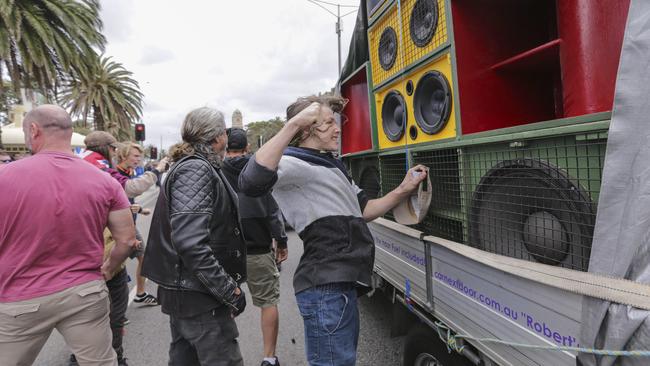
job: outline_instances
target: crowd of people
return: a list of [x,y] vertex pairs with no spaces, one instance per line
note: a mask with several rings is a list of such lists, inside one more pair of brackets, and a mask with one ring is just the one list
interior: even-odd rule
[[[304,251],[294,275],[294,292],[304,324],[306,357],[309,365],[355,365],[359,330],[357,297],[370,290],[375,245],[366,223],[382,215],[407,198],[427,175],[425,166],[412,167],[396,189],[372,201],[355,184],[337,155],[340,131],[336,117],[345,107],[345,100],[335,96],[301,97],[287,108],[287,121],[280,132],[251,156],[245,130],[226,127],[223,113],[208,106],[189,111],[181,126],[182,142],[170,149],[170,162],[164,159],[138,178],[133,173],[144,152],[138,143],[118,143],[108,132],[94,131],[85,138],[86,152],[76,157],[71,149],[72,122],[65,110],[53,105],[38,106],[24,117],[25,144],[34,155],[0,167],[0,279],[0,353],[6,365],[31,365],[54,328],[60,332],[73,353],[70,363],[82,365],[127,365],[122,344],[128,299],[128,277],[123,263],[130,257],[138,259],[135,303],[160,306],[169,319],[171,334],[168,365],[243,365],[236,319],[246,308],[246,297],[240,286],[246,281],[254,305],[260,309],[263,340],[263,366],[281,365],[275,351],[279,326],[278,304],[280,299],[278,264],[289,256],[283,216],[303,241]],[[161,186],[146,242],[133,225],[138,214],[150,214],[133,199],[157,183]],[[157,296],[145,292],[145,277],[158,284]]]

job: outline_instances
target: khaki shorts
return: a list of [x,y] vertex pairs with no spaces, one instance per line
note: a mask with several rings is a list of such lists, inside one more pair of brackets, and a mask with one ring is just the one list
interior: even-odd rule
[[272,251],[270,253],[255,255],[247,255],[247,284],[253,300],[253,305],[263,308],[273,306],[279,303],[280,292],[279,273],[275,261],[275,257]]

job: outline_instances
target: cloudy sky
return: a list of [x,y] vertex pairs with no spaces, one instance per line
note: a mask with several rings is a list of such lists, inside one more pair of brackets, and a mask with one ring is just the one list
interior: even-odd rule
[[[178,131],[184,115],[191,109],[201,106],[215,107],[224,112],[228,126],[234,109],[242,110],[244,123],[284,116],[284,110],[296,97],[326,91],[333,87],[337,79],[337,43],[335,29],[336,18],[321,8],[306,0],[237,0],[233,1],[185,0],[104,0],[102,18],[108,43],[105,53],[134,73],[145,96],[143,121],[147,127],[147,144],[160,145],[161,135],[165,148],[180,139]],[[356,8],[341,8],[341,14],[354,12],[343,18],[342,59],[344,63],[356,17]],[[339,0],[342,5],[359,5],[357,0]],[[336,7],[327,7],[336,13]]]

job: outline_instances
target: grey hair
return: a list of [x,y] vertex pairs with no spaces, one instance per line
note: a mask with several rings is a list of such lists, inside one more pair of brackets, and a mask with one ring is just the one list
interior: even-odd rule
[[226,133],[226,127],[223,113],[215,109],[207,107],[202,107],[190,111],[186,116],[181,128],[181,134],[183,142],[177,146],[171,151],[173,160],[178,160],[184,156],[198,154],[206,158],[213,166],[221,166],[222,160],[221,155],[213,150],[211,144],[218,137]]

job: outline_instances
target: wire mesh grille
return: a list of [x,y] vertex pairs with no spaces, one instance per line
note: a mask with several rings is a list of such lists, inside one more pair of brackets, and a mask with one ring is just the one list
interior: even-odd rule
[[605,133],[590,135],[575,135],[465,148],[463,158],[465,208],[468,230],[468,244],[490,252],[567,268],[586,271],[588,267],[606,146]]
[[[380,170],[382,195],[384,195],[396,188],[397,188],[404,178],[407,170],[407,158],[406,153],[397,153],[399,154],[388,155],[380,157]],[[384,217],[393,220],[394,218],[390,210]]]
[[[411,152],[412,164],[424,164],[430,168],[432,201],[427,217],[414,228],[426,233],[473,246],[486,251],[511,257],[584,271],[588,269],[606,148],[606,130],[591,133],[579,134],[460,147],[462,148]],[[400,184],[407,169],[407,151],[394,154],[368,158],[377,162],[352,163],[353,172],[372,165],[379,168],[382,195],[388,193]],[[393,219],[392,213],[387,213],[384,218]]]
[[445,0],[405,0],[401,2],[402,34],[404,46],[403,49],[405,65],[410,65],[432,52],[447,42],[448,38],[445,4]]
[[354,181],[366,194],[369,199],[379,198],[381,194],[381,181],[377,156],[370,156],[368,157],[358,158],[350,161],[349,170]]
[[459,155],[457,149],[446,149],[422,152],[412,152],[413,165],[422,164],[430,168],[431,189],[432,197],[431,204],[427,215],[423,221],[414,228],[432,235],[459,242],[464,242],[461,191],[459,168]]
[[[402,48],[400,20],[397,13],[397,7],[395,2],[368,31],[368,36],[370,47],[370,58],[372,69],[372,77],[373,85],[377,86],[384,81],[400,72],[404,67],[403,51],[400,49]],[[396,57],[391,67],[386,70],[382,66],[380,55],[385,54],[386,50],[380,50],[380,43],[381,37],[387,27],[391,27],[395,32],[397,41],[396,46]]]

